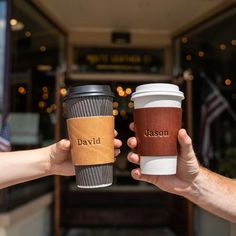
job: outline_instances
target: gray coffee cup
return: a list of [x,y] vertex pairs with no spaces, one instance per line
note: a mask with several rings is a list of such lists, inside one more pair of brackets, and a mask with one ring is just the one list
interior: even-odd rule
[[[112,114],[113,109],[112,106],[114,96],[109,85],[84,85],[82,86],[76,86],[70,88],[67,96],[64,101],[64,105],[67,122],[68,135],[72,146],[72,160],[75,166],[76,178],[76,183],[79,188],[94,188],[105,187],[111,185],[113,181],[113,164],[112,157],[114,161],[114,118]],[[106,154],[107,150],[110,155],[109,159],[98,164],[94,164],[94,159],[99,162],[99,158]],[[95,129],[99,129],[101,134],[101,128],[104,126],[103,134],[98,137]],[[78,126],[78,137],[71,134],[72,130],[76,130]],[[86,161],[81,164],[80,155],[84,157]],[[73,152],[73,149],[77,149],[77,146],[80,146],[78,152]],[[84,126],[91,130],[88,135],[87,131]],[[102,147],[102,144],[104,149],[96,151],[96,149]],[[99,137],[104,135],[109,134],[109,137]],[[106,119],[108,119],[109,126],[106,125]],[[72,125],[68,125],[71,122],[77,122]],[[86,150],[88,150],[88,156],[86,156]],[[86,139],[83,135],[83,131],[85,133]],[[91,152],[95,155],[90,156]],[[89,134],[93,135],[89,138]]]

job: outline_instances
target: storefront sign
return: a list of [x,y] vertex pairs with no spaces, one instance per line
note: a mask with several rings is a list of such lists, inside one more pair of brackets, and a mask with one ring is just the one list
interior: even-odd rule
[[153,49],[155,50],[147,49],[142,49],[120,48],[74,48],[75,56],[74,60],[75,68],[77,72],[102,72],[100,73],[109,72],[137,73],[164,73],[164,49]]

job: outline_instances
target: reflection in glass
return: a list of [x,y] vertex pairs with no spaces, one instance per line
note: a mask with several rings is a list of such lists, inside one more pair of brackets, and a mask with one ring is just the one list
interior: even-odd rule
[[[51,22],[33,5],[29,1],[23,0],[22,1],[12,0],[11,31],[11,74],[10,78],[11,88],[11,113],[38,114],[39,118],[38,125],[38,131],[37,136],[39,141],[38,146],[46,145],[54,141],[55,109],[53,108],[55,103],[55,79],[57,67],[63,64],[65,59],[64,52],[65,48],[65,35]],[[18,144],[12,144],[16,146]]]
[[0,1],[0,112],[2,112],[3,98],[3,92],[4,76],[5,54],[5,49],[6,25],[6,2],[4,1]]

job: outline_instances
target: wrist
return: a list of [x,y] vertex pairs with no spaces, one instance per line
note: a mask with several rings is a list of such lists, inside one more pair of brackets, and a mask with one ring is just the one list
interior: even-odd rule
[[189,190],[185,193],[184,197],[191,201],[195,203],[198,203],[200,201],[202,193],[202,185],[207,181],[207,171],[204,167],[200,166],[197,174],[191,183],[189,187]]
[[42,153],[42,165],[44,170],[45,176],[48,176],[53,174],[53,169],[51,154],[51,145],[46,147],[40,149],[40,150]]

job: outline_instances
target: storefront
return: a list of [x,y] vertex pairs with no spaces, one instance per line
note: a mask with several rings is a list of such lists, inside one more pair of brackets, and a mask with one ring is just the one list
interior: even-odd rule
[[[55,102],[55,77],[57,67],[65,64],[65,57],[66,37],[65,33],[60,30],[40,11],[30,1],[0,1],[1,34],[0,45],[0,91],[1,127],[1,135],[4,139],[9,140],[12,150],[22,150],[41,147],[48,145],[55,142],[55,111],[56,107]],[[50,225],[51,211],[53,200],[53,177],[46,178],[37,180],[4,189],[0,191],[0,201],[1,235],[26,235],[33,229],[37,235],[46,235],[52,230]],[[30,225],[26,231],[22,228],[24,224]],[[39,222],[34,225],[34,221]]]
[[[236,114],[236,96],[235,65],[236,36],[234,28],[236,8],[232,6],[214,14],[200,22],[174,34],[137,32],[121,31],[98,32],[94,30],[90,32],[86,31],[71,32],[55,24],[55,19],[35,1],[19,0],[5,1],[1,0],[0,5],[0,31],[5,32],[0,34],[0,110],[2,114],[2,129],[6,125],[10,128],[9,139],[13,151],[45,146],[67,136],[62,102],[69,86],[87,84],[109,84],[115,94],[113,105],[113,112],[116,128],[123,143],[120,156],[114,165],[114,185],[107,189],[83,191],[76,189],[74,177],[48,177],[0,190],[0,215],[9,214],[20,219],[19,207],[26,206],[26,210],[37,205],[37,211],[46,210],[38,214],[38,225],[33,227],[32,217],[29,213],[27,224],[32,224],[32,230],[39,230],[38,235],[53,233],[58,236],[63,232],[72,228],[92,228],[107,227],[114,228],[131,227],[147,228],[160,226],[168,227],[177,235],[204,235],[205,231],[212,235],[229,235],[230,223],[207,214],[183,199],[161,191],[147,184],[138,182],[130,177],[130,172],[134,165],[128,162],[126,156],[130,150],[126,144],[127,138],[135,134],[128,128],[133,119],[133,104],[130,96],[138,84],[153,82],[169,82],[177,84],[185,94],[183,105],[183,125],[192,137],[195,149],[200,161],[209,168],[224,175],[235,178],[235,148],[236,130],[235,126]],[[218,104],[204,116],[203,110],[206,94],[216,91]],[[206,222],[217,222],[218,228],[214,233],[208,227]],[[48,220],[45,227],[44,225],[43,218]],[[10,22],[8,31],[6,21]],[[10,226],[5,223],[6,228]]]

